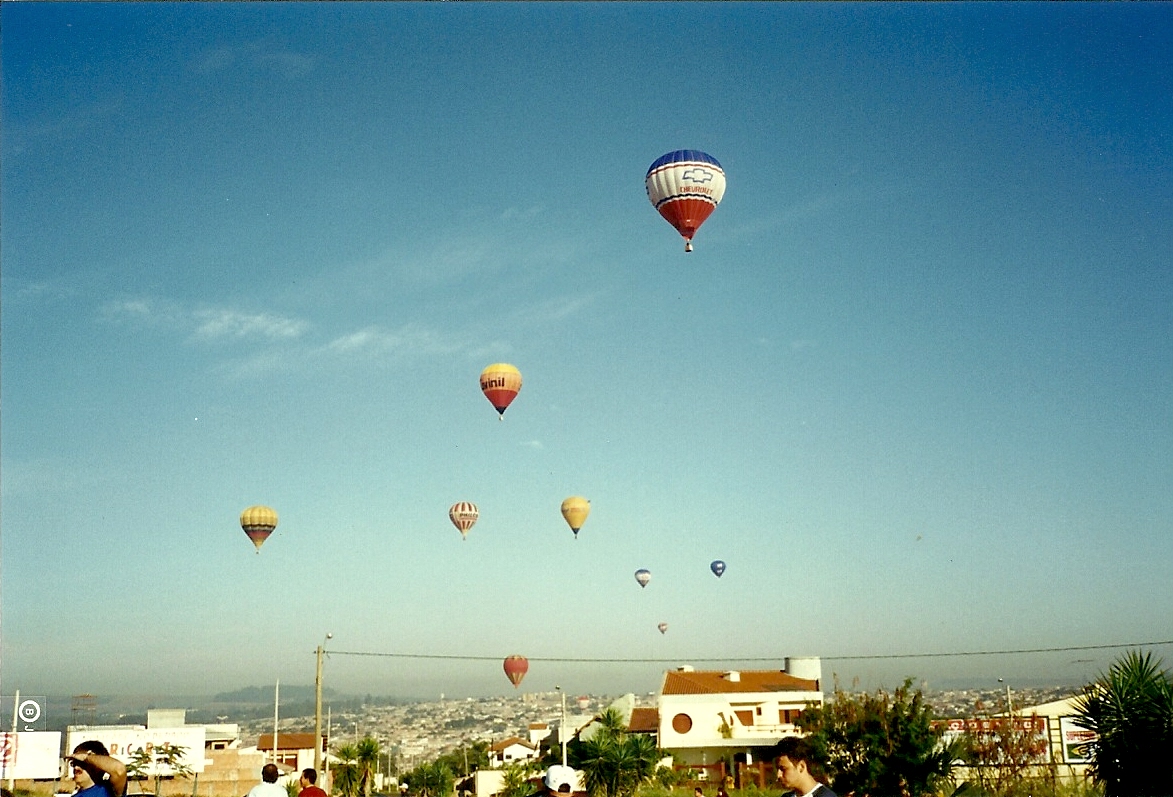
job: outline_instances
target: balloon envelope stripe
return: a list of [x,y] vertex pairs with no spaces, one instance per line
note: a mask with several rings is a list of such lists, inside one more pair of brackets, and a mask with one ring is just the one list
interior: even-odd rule
[[688,163],[692,162],[715,166],[720,170],[722,167],[718,160],[712,156],[702,151],[690,149],[686,150],[679,150],[667,153],[656,159],[647,170],[649,175],[658,168],[667,165],[673,165],[679,163]]

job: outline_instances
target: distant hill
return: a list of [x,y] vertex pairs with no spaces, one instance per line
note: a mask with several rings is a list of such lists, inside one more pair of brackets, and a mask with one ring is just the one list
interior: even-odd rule
[[[273,684],[266,686],[252,686],[243,688],[230,692],[218,693],[212,697],[212,703],[241,704],[260,703],[272,705],[275,693]],[[279,690],[280,704],[297,703],[315,699],[315,690],[313,686],[291,686],[281,686]],[[336,690],[323,688],[323,699],[334,699],[340,696]]]

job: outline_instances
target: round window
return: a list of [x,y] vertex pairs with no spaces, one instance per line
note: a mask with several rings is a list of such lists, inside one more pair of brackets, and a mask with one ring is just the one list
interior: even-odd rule
[[690,716],[684,713],[679,713],[674,716],[672,720],[672,726],[673,730],[680,734],[686,734],[692,727],[693,723]]

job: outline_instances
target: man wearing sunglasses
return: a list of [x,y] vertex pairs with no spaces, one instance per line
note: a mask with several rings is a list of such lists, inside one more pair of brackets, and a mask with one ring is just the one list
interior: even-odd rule
[[73,778],[78,790],[73,797],[124,797],[127,783],[126,767],[121,761],[109,755],[107,748],[100,742],[95,740],[87,740],[77,745],[72,754],[65,757],[72,766]]

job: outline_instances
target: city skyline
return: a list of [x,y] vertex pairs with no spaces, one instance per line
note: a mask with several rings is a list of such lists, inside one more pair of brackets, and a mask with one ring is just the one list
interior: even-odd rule
[[[316,646],[327,644],[326,683],[339,690],[412,695],[513,693],[499,662],[514,653],[532,661],[521,690],[652,691],[669,663],[783,668],[786,657],[820,656],[824,680],[892,688],[908,675],[931,683],[1089,682],[1130,644],[1151,643],[1169,666],[1173,513],[1173,9],[1161,4],[392,3],[161,3],[2,3],[0,513],[0,693],[213,694],[250,684],[313,681]],[[728,188],[689,252],[648,201],[643,177],[656,158],[679,149],[699,149],[721,162]],[[520,369],[523,388],[502,419],[480,392],[481,369],[503,361]],[[277,510],[277,530],[255,551],[238,519],[253,504]],[[590,516],[574,535],[559,512],[567,496],[589,498]],[[464,540],[447,515],[456,502],[476,503],[480,516]]]

